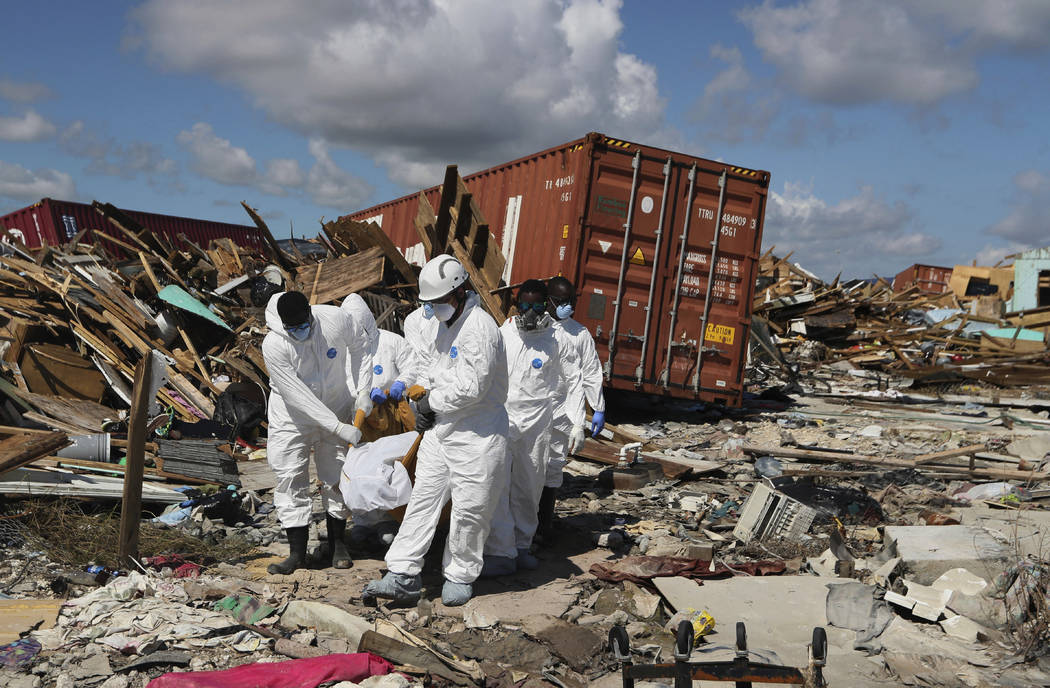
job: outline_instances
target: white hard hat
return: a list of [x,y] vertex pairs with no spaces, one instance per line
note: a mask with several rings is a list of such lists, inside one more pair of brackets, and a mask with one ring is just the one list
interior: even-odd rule
[[430,260],[423,266],[418,279],[420,301],[433,301],[441,298],[449,294],[460,285],[467,281],[468,275],[461,263],[454,257],[447,255],[440,255]]

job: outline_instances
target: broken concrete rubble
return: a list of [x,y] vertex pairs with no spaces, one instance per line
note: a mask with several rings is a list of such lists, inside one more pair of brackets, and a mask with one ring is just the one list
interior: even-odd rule
[[[774,343],[797,369],[792,389],[767,386],[784,369],[767,361],[753,366],[751,393],[743,409],[610,398],[610,419],[631,419],[618,428],[646,443],[642,454],[661,466],[661,476],[647,470],[643,484],[609,488],[599,476],[609,468],[599,455],[583,452],[569,463],[557,507],[557,540],[536,549],[540,569],[477,583],[475,600],[462,609],[440,604],[440,554],[433,552],[424,570],[424,600],[410,610],[362,606],[360,589],[384,567],[381,550],[355,549],[353,570],[301,570],[290,576],[269,576],[265,565],[284,552],[268,493],[273,481],[263,460],[236,460],[243,487],[236,501],[242,518],[228,524],[220,507],[175,505],[166,533],[182,532],[212,551],[235,537],[248,543],[242,554],[192,560],[201,570],[197,580],[175,578],[178,566],[165,565],[97,587],[75,581],[81,568],[57,561],[33,540],[3,530],[23,508],[3,511],[0,590],[22,601],[45,601],[62,610],[53,629],[3,628],[45,642],[26,667],[0,669],[0,684],[142,686],[166,672],[220,670],[299,657],[353,653],[359,644],[405,669],[409,678],[379,678],[367,682],[550,683],[572,686],[618,681],[605,642],[612,627],[622,625],[637,651],[636,662],[668,660],[675,641],[667,626],[681,604],[713,615],[715,627],[702,636],[708,647],[732,646],[735,621],[745,621],[754,652],[771,652],[788,664],[803,664],[814,626],[827,629],[830,649],[826,674],[834,685],[869,686],[968,679],[976,684],[1039,685],[1041,648],[1033,603],[1043,591],[1035,563],[1046,561],[1045,535],[1050,525],[1042,450],[1050,436],[1047,392],[1037,387],[992,388],[956,361],[918,367],[920,349],[893,331],[910,304],[879,287],[827,287],[803,312],[808,338],[833,329],[808,308],[847,304],[859,326],[849,335]],[[782,495],[814,512],[810,523],[745,540],[734,535],[752,496]],[[251,323],[213,355],[197,350],[210,372],[266,382],[252,347],[259,333]],[[176,370],[198,393],[166,387],[191,405],[217,399],[187,348],[175,347]],[[995,381],[1029,370],[1040,358],[1007,357],[996,349],[975,365]],[[213,608],[227,596],[250,596],[281,614],[256,620]],[[956,343],[933,354],[936,362],[959,351],[975,355],[981,344]],[[319,500],[310,529],[311,547],[326,536]],[[24,393],[37,414],[62,421],[60,410]],[[231,327],[244,325],[235,306],[212,300]],[[924,386],[934,371],[952,377],[951,388]],[[950,336],[951,330],[926,324],[920,336]],[[784,305],[764,308],[774,324],[783,322]],[[140,300],[149,276],[143,276],[130,292]],[[1005,590],[995,591],[996,577],[1011,571]],[[1014,615],[1023,603],[1029,616],[1019,623]]]

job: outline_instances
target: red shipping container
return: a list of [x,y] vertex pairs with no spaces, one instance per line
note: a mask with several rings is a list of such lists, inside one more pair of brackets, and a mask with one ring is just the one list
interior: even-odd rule
[[[5,227],[27,246],[33,248],[46,244],[52,246],[68,242],[81,230],[88,229],[81,241],[88,243],[95,241],[91,231],[96,229],[123,240],[123,236],[89,204],[57,200],[46,198],[38,203],[0,217],[0,227]],[[205,250],[212,239],[230,238],[240,247],[264,253],[265,241],[258,227],[136,211],[124,210],[127,215],[149,230],[164,235],[177,247],[183,247],[183,242],[177,237],[181,233]],[[107,244],[107,249],[122,255],[120,247]]]
[[954,268],[915,264],[895,275],[893,282],[893,291],[903,291],[914,285],[918,287],[921,292],[935,294],[947,293],[950,289],[949,282]]
[[[503,279],[509,284],[562,274],[575,283],[579,297],[575,317],[594,334],[609,387],[739,406],[741,402],[755,282],[770,173],[756,171],[591,133],[583,138],[463,178],[508,259]],[[423,248],[414,225],[418,193],[350,214],[353,220],[372,220],[379,224],[412,263],[423,263]],[[423,191],[435,208],[440,201],[438,186]]]

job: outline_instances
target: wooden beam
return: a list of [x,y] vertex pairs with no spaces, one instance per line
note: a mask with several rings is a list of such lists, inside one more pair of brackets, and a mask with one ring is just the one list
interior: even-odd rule
[[42,434],[23,432],[0,441],[0,474],[18,468],[50,454],[70,444],[67,434],[63,432],[50,432]]
[[122,564],[126,566],[133,565],[133,560],[138,558],[139,530],[141,515],[145,444],[150,401],[150,390],[152,379],[152,351],[147,351],[136,367],[135,381],[128,430],[128,442],[120,525],[120,533],[118,557]]
[[976,453],[986,451],[988,448],[987,444],[976,444],[938,452],[930,453],[915,456],[912,460],[914,465],[919,465],[934,462],[944,459],[962,456],[971,456]]
[[288,271],[293,271],[296,267],[281,249],[277,243],[264,220],[259,216],[257,212],[244,201],[241,204],[263,235],[264,240],[272,256],[279,266]]
[[[762,456],[769,455],[777,457],[792,458],[808,462],[843,463],[853,463],[865,465],[883,466],[890,469],[915,468],[913,461],[905,459],[894,459],[865,455],[812,450],[805,450],[782,447],[762,447],[751,445],[744,445],[742,449],[745,453]],[[1047,472],[1026,471],[994,468],[973,468],[958,466],[923,464],[922,468],[941,473],[951,473],[1005,480],[1043,481],[1050,476]]]

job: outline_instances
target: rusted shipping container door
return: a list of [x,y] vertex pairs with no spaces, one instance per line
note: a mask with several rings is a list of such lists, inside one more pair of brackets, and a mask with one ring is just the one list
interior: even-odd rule
[[[764,191],[747,170],[727,173],[723,195],[720,169],[693,167],[692,161],[637,153],[629,155],[609,150],[595,159],[579,269],[581,301],[576,315],[596,336],[609,385],[618,388],[709,399],[735,405],[739,403],[761,229]],[[718,223],[719,243],[713,245]]]
[[661,347],[653,358],[658,366],[651,391],[675,389],[735,405],[740,404],[750,325],[750,317],[759,255],[766,186],[755,183],[758,174],[736,168],[710,169],[690,166],[688,170],[684,168],[673,221],[677,236],[671,243],[670,262],[661,305],[664,313],[655,343]]
[[[616,380],[633,380],[652,376],[651,365],[646,366],[645,339],[651,340],[660,316],[659,277],[666,262],[667,248],[665,218],[668,213],[666,200],[670,194],[672,170],[665,176],[666,164],[658,160],[610,151],[595,156],[582,243],[577,285],[581,298],[575,316],[596,335],[603,361],[608,367],[610,347],[613,353],[611,366],[605,372]],[[650,292],[654,303],[650,309]],[[647,321],[650,336],[646,337]]]

